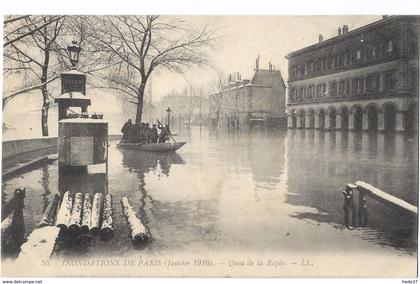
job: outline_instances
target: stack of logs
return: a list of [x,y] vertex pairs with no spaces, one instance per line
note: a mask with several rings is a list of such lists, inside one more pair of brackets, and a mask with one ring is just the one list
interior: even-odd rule
[[97,193],[93,196],[89,193],[84,194],[79,192],[73,195],[68,191],[64,193],[61,204],[59,207],[60,197],[56,194],[48,206],[38,227],[51,226],[55,225],[60,228],[62,232],[67,233],[71,236],[75,236],[82,234],[90,233],[92,235],[97,235],[100,233],[102,238],[107,241],[111,239],[113,235],[112,198],[110,194],[103,195],[102,193]]
[[[111,239],[114,233],[112,211],[112,196],[108,194],[104,196],[102,193],[97,193],[93,196],[89,193],[84,194],[79,192],[73,195],[68,190],[63,196],[60,207],[60,199],[57,193],[49,204],[38,227],[52,226],[56,226],[60,228],[61,232],[73,237],[81,234],[85,234],[89,233],[94,236],[100,234],[103,239],[107,241]],[[135,243],[140,243],[149,240],[151,237],[149,230],[137,215],[130,202],[127,196],[121,199],[122,209],[130,230],[130,238]]]

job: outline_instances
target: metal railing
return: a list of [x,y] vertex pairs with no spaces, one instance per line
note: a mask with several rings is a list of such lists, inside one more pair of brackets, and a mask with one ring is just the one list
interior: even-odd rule
[[[358,181],[354,184],[348,184],[343,192],[344,198],[344,203],[343,207],[344,213],[344,223],[347,228],[353,230],[357,225],[360,227],[365,227],[368,222],[368,217],[367,196],[399,212],[403,212],[408,214],[417,216],[419,208],[405,201],[387,193],[375,187],[368,183],[362,181]],[[356,207],[354,193],[357,189],[358,193],[358,203]]]

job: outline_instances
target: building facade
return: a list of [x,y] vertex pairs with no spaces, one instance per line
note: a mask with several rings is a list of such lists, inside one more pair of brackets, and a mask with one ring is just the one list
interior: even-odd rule
[[254,74],[251,80],[241,80],[239,73],[235,76],[230,75],[227,84],[221,87],[220,91],[209,96],[209,102],[210,126],[213,128],[242,128],[265,127],[286,127],[286,106],[285,101],[286,91],[286,87],[281,74],[279,70],[275,70],[274,66],[270,64],[268,69],[258,69],[258,63]]
[[339,28],[336,36],[324,41],[321,34],[318,43],[293,52],[286,56],[289,62],[288,101],[288,128],[305,128],[328,129],[416,131],[418,128],[419,60],[419,49],[418,42],[420,27],[420,16],[384,16],[383,19],[350,32],[347,25]]

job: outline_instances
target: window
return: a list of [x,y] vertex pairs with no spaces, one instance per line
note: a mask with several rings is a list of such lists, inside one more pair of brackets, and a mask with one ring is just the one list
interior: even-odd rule
[[371,74],[366,77],[366,91],[369,92],[375,92],[379,91],[380,87],[380,78],[378,74]]
[[346,81],[342,80],[339,82],[339,86],[338,95],[340,96],[344,96],[345,94],[345,82]]
[[342,67],[343,65],[344,56],[337,56],[336,59],[336,68]]
[[297,75],[297,69],[295,66],[293,67],[292,68],[291,74],[292,72],[292,77],[296,77]]
[[341,56],[335,55],[334,57],[333,68],[336,69],[339,67],[339,57]]
[[304,65],[301,65],[301,76],[303,76],[307,74],[307,71]]
[[351,91],[350,84],[350,80],[346,80],[345,85],[345,91],[344,89],[345,96],[349,96],[350,94],[350,89]]
[[[349,51],[345,51],[343,54],[343,65],[346,66],[346,65],[350,64],[350,53]],[[342,65],[341,63],[340,66]]]
[[359,78],[354,78],[352,81],[352,94],[355,95],[360,95],[362,93],[363,89],[363,78],[361,77],[357,77]]
[[329,56],[327,62],[327,66],[326,68],[327,70],[331,70],[333,67],[334,62],[334,58],[333,56]]
[[325,95],[326,93],[326,84],[319,84],[318,86],[317,84],[316,93],[318,98],[319,98]]
[[290,91],[290,97],[291,101],[296,101],[297,99],[297,90],[295,88],[291,88]]
[[393,41],[391,40],[389,40],[387,44],[387,50],[388,52],[392,52],[393,50]]
[[411,89],[416,89],[416,86],[418,86],[418,74],[416,70],[417,69],[411,69],[410,74],[411,74],[410,78],[409,85]]
[[331,92],[330,92],[332,97],[336,97],[337,95],[337,82],[335,81],[331,83]]
[[303,100],[305,93],[305,88],[303,87],[302,86],[299,90],[299,95],[298,96],[299,100]]
[[318,60],[317,61],[315,67],[315,71],[318,72],[322,71],[321,70],[322,60],[320,59]]
[[315,90],[315,86],[314,85],[310,85],[308,88],[307,98],[310,99],[312,99],[314,95]]
[[314,62],[312,61],[311,60],[308,64],[308,73],[310,74],[314,72]]
[[384,85],[386,90],[394,90],[396,87],[396,81],[395,72],[393,71],[389,71],[384,74]]
[[375,46],[368,46],[366,49],[366,56],[367,60],[371,60],[376,58],[377,56],[377,47]]

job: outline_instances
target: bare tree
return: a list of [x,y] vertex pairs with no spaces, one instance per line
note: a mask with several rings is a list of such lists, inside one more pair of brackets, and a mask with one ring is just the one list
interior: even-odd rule
[[15,91],[3,97],[3,108],[9,100],[20,94],[29,92],[35,90],[40,89],[42,94],[41,127],[43,136],[48,136],[48,110],[50,106],[50,94],[48,88],[48,84],[60,77],[60,73],[55,70],[51,70],[51,59],[53,51],[56,47],[55,43],[64,23],[64,17],[48,16],[38,16],[34,17],[24,17],[12,22],[20,21],[23,26],[28,30],[25,37],[18,37],[20,40],[9,41],[10,46],[3,56],[10,62],[14,62],[16,66],[26,68],[25,75],[25,85],[21,90]]
[[26,15],[21,16],[9,16],[5,17],[4,26],[4,40],[3,47],[6,47],[31,35],[34,33],[43,29],[47,26],[61,20],[64,16],[57,16],[49,17],[47,22],[42,19],[42,18],[34,16]]
[[17,16],[7,18],[7,27],[5,27],[5,34],[9,35],[13,35],[17,33],[26,35],[25,37],[15,36],[15,39],[20,37],[20,40],[10,40],[8,45],[4,50],[4,74],[15,77],[11,79],[23,78],[22,83],[17,90],[8,91],[3,93],[3,109],[9,101],[19,95],[26,94],[30,94],[32,91],[41,90],[42,95],[41,126],[43,136],[48,136],[48,111],[52,104],[52,98],[51,91],[59,86],[54,82],[59,78],[62,71],[71,69],[67,47],[71,40],[76,39],[83,50],[80,56],[78,68],[80,71],[91,74],[102,71],[109,67],[110,63],[102,58],[100,56],[89,43],[84,17],[80,16]]
[[219,122],[222,110],[223,100],[223,87],[225,83],[224,78],[225,77],[223,71],[219,70],[215,70],[217,71],[217,76],[215,81],[213,81],[214,87],[212,85],[211,89],[215,89],[215,93],[209,96],[211,110],[210,108],[210,115],[212,111],[213,112],[214,112],[216,116],[216,123],[215,127],[218,128],[219,126]]
[[207,48],[211,46],[215,39],[212,30],[206,27],[196,31],[184,28],[182,22],[171,18],[165,19],[158,16],[109,16],[98,18],[90,18],[90,30],[94,39],[93,43],[99,52],[111,62],[114,67],[107,73],[102,75],[102,79],[106,80],[109,88],[119,90],[129,102],[136,105],[136,123],[142,122],[145,88],[149,78],[153,71],[159,68],[165,68],[172,71],[183,72],[187,67],[196,66],[203,66],[209,63],[206,53]]

